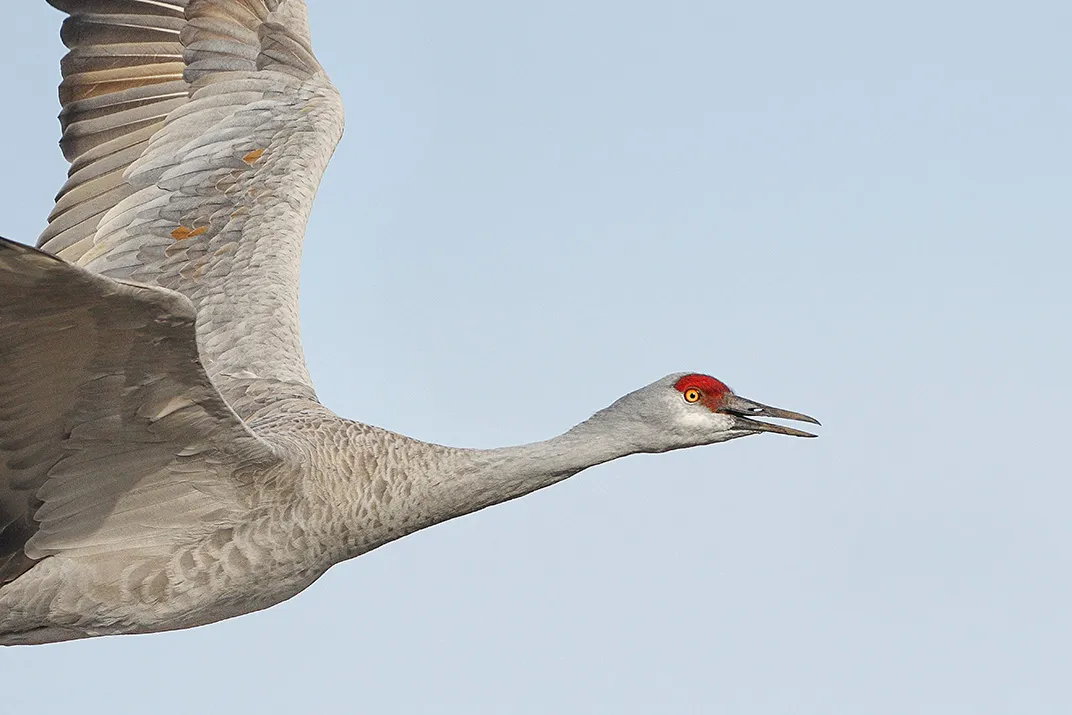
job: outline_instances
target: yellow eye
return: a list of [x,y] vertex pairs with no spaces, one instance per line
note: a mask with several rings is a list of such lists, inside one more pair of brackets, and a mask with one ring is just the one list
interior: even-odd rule
[[685,401],[689,403],[695,403],[699,401],[701,397],[701,394],[699,390],[695,388],[690,388],[685,390],[683,394]]

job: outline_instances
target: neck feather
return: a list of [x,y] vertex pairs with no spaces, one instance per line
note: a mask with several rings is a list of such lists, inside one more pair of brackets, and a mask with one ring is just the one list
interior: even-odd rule
[[442,515],[447,519],[519,497],[563,480],[587,468],[644,450],[629,429],[618,429],[617,421],[602,413],[598,414],[562,434],[548,440],[516,446],[485,450],[458,450],[458,461],[448,460],[441,466],[445,469],[438,476],[438,495],[441,499]]
[[541,442],[487,450],[450,448],[424,443],[372,428],[354,425],[356,442],[365,444],[364,451],[381,453],[385,456],[371,464],[359,459],[347,475],[326,485],[325,503],[332,504],[333,526],[342,532],[330,542],[343,548],[333,559],[349,558],[423,528],[528,494],[563,480],[586,468],[644,450],[643,432],[628,421],[621,421],[610,407],[563,434]]

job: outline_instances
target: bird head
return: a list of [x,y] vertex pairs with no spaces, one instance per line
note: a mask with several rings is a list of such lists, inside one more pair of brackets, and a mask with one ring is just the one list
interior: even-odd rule
[[806,415],[759,403],[736,395],[726,384],[711,376],[698,373],[674,373],[623,397],[594,418],[601,422],[607,420],[614,424],[614,429],[638,451],[657,452],[716,443],[764,432],[801,437],[816,437],[814,434],[779,424],[761,421],[755,418],[771,418],[800,421],[819,425],[818,420]]

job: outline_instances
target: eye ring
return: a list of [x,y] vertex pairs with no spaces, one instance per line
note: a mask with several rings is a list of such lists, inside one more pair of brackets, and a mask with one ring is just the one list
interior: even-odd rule
[[694,388],[687,388],[683,393],[684,400],[688,403],[692,404],[698,402],[701,398],[702,394],[698,389]]

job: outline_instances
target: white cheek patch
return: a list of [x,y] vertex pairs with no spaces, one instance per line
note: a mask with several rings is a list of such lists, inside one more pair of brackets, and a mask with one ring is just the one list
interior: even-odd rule
[[687,412],[680,421],[681,425],[691,430],[708,430],[711,428],[712,418],[716,415],[705,409],[694,409]]
[[714,442],[726,437],[732,428],[733,419],[726,415],[712,412],[706,409],[690,410],[688,414],[682,416],[679,422],[679,430],[690,444],[704,444]]

